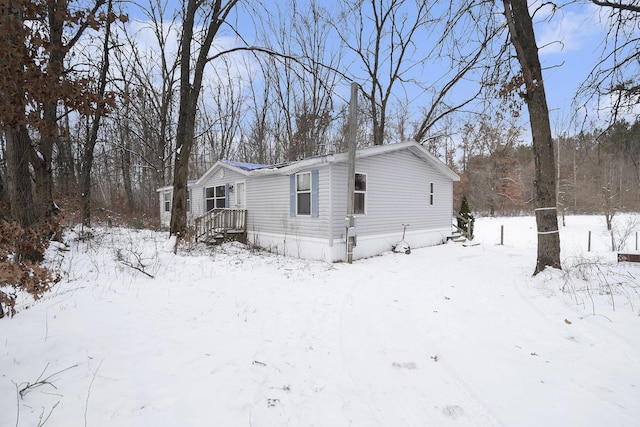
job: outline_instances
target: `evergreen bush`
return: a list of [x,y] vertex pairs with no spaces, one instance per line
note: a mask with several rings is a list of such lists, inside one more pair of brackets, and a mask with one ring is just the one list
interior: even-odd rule
[[466,196],[463,195],[460,208],[458,212],[457,221],[458,228],[463,229],[471,241],[473,238],[473,230],[475,219],[474,215],[472,214],[467,201]]

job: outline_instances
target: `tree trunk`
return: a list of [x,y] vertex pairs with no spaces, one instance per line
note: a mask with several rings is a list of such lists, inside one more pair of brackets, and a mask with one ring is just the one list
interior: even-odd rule
[[71,148],[71,140],[68,113],[65,118],[65,133],[64,137],[58,137],[56,140],[57,153],[56,162],[58,180],[57,181],[57,190],[66,196],[70,196],[77,187],[76,173],[74,159]]
[[[84,148],[82,156],[80,184],[81,196],[81,221],[84,226],[91,226],[91,171],[93,166],[94,150],[97,140],[98,132],[101,118],[104,113],[104,101],[100,101],[92,123],[89,136]],[[103,98],[106,90],[107,73],[109,68],[109,44],[111,24],[107,19],[103,44],[103,60],[101,66],[98,87],[98,95]],[[112,1],[108,0],[108,4],[107,13],[110,14],[112,10]]]
[[536,218],[538,237],[537,260],[534,275],[542,271],[546,267],[561,268],[560,255],[560,242],[557,217],[554,150],[549,118],[549,114],[536,41],[531,17],[529,13],[526,0],[503,0],[507,22],[512,42],[522,69],[526,89],[523,96],[527,105],[530,121],[536,172],[534,184],[535,194]]
[[[121,154],[121,164],[123,184],[128,212],[131,213],[135,211],[135,199],[134,201],[131,173],[131,131],[128,119],[126,117],[120,121]],[[124,112],[128,112],[129,108],[128,104]]]
[[34,199],[32,181],[32,177],[29,168],[29,155],[31,148],[31,139],[26,128],[22,126],[18,130],[10,128],[5,128],[6,144],[7,168],[8,188],[12,219],[18,222],[23,229],[28,229],[37,223],[39,219],[37,211],[34,207]]
[[[213,40],[228,14],[235,6],[239,0],[231,0],[224,4],[221,0],[216,0],[209,6],[196,0],[188,0],[182,27],[182,37],[180,43],[180,94],[178,120],[176,135],[176,147],[174,167],[173,192],[171,211],[170,234],[181,238],[185,236],[187,225],[187,195],[188,163],[194,140],[195,116],[205,66],[209,60],[209,53]],[[191,52],[196,12],[199,7],[211,7],[209,23],[202,40],[195,64],[192,68]],[[189,80],[193,71],[193,83]]]
[[174,167],[172,207],[172,212],[170,224],[170,234],[183,238],[185,234],[187,226],[187,196],[188,164],[194,139],[195,115],[198,94],[193,94],[189,84],[185,88],[181,83],[180,94],[180,110],[178,118],[178,123],[176,135],[177,147],[175,156]]
[[91,136],[84,146],[81,162],[80,179],[79,181],[80,185],[80,203],[81,221],[84,226],[89,227],[91,224],[91,217],[90,213],[91,209],[91,202],[90,198],[91,192],[91,172],[93,164],[93,152],[95,145],[95,140],[92,141],[92,137]]
[[[193,38],[194,23],[197,6],[195,0],[188,0],[185,18],[184,16],[181,44],[180,82],[178,123],[176,133],[176,150],[174,164],[173,189],[170,226],[170,234],[182,238],[186,232],[187,222],[186,209],[188,169],[188,164],[191,148],[193,144],[195,120],[195,107],[200,88],[193,88],[190,81],[191,49],[191,42]],[[191,99],[195,97],[195,103]]]
[[55,210],[55,206],[53,198],[53,187],[52,158],[54,141],[57,137],[57,120],[56,115],[57,105],[57,101],[50,101],[43,107],[44,130],[37,148],[33,144],[30,153],[30,162],[33,168],[35,184],[35,205],[41,220],[46,221],[50,219],[53,215]]
[[[43,105],[43,131],[38,145],[33,148],[31,155],[31,163],[34,170],[36,204],[41,220],[49,220],[55,212],[55,206],[53,196],[53,181],[52,166],[53,148],[59,138],[57,110],[60,93],[52,94],[50,99]],[[58,8],[66,9],[67,3],[50,2],[47,15],[49,34],[49,56],[46,71],[46,79],[51,88],[59,89],[59,82],[62,81],[66,51],[63,38],[64,18],[64,11]]]

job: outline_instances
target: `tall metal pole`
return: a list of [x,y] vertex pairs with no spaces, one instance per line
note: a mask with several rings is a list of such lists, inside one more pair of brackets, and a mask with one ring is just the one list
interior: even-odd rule
[[348,123],[348,171],[347,180],[348,184],[347,191],[347,224],[346,228],[347,260],[348,263],[352,264],[354,241],[355,237],[353,231],[355,226],[354,213],[355,177],[355,168],[357,125],[357,106],[358,84],[354,82],[351,85],[351,89],[349,110]]

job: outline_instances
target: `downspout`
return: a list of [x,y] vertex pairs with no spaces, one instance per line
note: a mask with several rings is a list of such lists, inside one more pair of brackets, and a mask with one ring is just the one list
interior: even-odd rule
[[[333,228],[334,230],[333,223],[333,184],[332,186],[333,178],[333,162],[330,161],[329,164],[329,190],[328,188],[329,208],[328,221],[329,245],[332,255],[333,253]],[[333,255],[330,256],[333,258]],[[333,262],[333,259],[330,260]]]

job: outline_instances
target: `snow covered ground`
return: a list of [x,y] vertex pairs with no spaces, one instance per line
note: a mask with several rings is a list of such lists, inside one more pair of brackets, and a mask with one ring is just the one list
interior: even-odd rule
[[[16,317],[0,320],[0,426],[380,426],[639,426],[640,418],[640,264],[617,263],[602,217],[569,217],[561,232],[563,271],[548,271],[534,277],[536,237],[534,218],[482,218],[476,221],[476,247],[451,244],[415,250],[409,255],[391,253],[345,265],[299,260],[250,250],[234,243],[213,249],[193,245],[174,256],[167,234],[123,229],[95,229],[93,239],[78,241],[76,232],[67,234],[68,251],[49,250],[49,262],[64,275],[54,291],[35,303],[23,298]],[[632,225],[628,216],[618,216],[618,234],[629,234],[625,250],[635,252],[635,235],[623,232]],[[592,251],[587,252],[588,230],[592,231]],[[504,228],[504,245],[499,246],[501,224]]]

